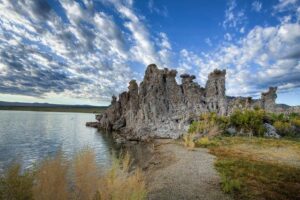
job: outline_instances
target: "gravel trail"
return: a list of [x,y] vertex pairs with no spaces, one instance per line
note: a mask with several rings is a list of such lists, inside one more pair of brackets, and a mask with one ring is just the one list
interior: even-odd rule
[[209,154],[207,149],[202,149],[188,150],[179,144],[169,143],[161,144],[156,148],[154,156],[148,164],[145,170],[147,186],[149,192],[148,197],[149,200],[177,200],[182,199],[191,200],[195,199],[222,200],[230,199],[230,197],[222,192],[220,186],[220,178],[214,168],[214,161],[215,157],[213,155]]

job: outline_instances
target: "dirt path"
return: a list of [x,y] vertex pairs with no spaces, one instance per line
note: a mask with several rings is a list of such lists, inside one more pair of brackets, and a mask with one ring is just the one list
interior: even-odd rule
[[180,145],[172,143],[168,143],[166,144],[160,144],[158,148],[156,146],[154,155],[145,169],[147,185],[149,193],[148,195],[148,199],[153,200],[161,200],[170,199],[174,200],[185,199],[189,200],[198,199],[221,200],[231,199],[221,191],[220,184],[220,179],[214,167],[214,156],[208,153],[207,149],[197,149],[192,151],[187,149]]

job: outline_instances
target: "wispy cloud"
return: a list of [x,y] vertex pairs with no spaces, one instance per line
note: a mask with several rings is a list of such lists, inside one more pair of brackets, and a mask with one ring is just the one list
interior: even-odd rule
[[255,12],[260,12],[262,8],[262,3],[258,1],[254,1],[252,4],[252,10],[257,11]]
[[158,7],[157,6],[154,1],[155,0],[149,0],[148,3],[148,8],[151,13],[155,13],[162,16],[167,17],[168,17],[168,10],[166,6],[161,6],[160,8]]
[[238,3],[234,0],[229,0],[231,1],[228,1],[226,10],[225,11],[225,19],[222,24],[225,29],[230,28],[236,29],[238,30],[240,26],[243,26],[247,18],[245,14],[245,11],[241,9],[238,9],[237,4]]

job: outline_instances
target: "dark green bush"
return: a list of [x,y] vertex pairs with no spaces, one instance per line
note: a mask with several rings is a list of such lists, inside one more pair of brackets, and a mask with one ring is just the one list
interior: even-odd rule
[[230,119],[230,125],[235,127],[241,131],[241,130],[246,132],[250,134],[249,135],[259,136],[263,136],[264,132],[265,132],[264,123],[264,118],[266,114],[265,111],[261,110],[236,110],[235,112],[231,114]]

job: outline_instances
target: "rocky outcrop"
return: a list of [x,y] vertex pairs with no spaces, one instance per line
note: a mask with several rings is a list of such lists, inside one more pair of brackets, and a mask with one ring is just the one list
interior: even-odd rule
[[[118,100],[114,95],[112,98],[111,105],[106,111],[101,114],[96,116],[97,121],[97,127],[109,130],[119,131],[128,139],[145,139],[149,137],[160,138],[177,138],[186,132],[191,122],[197,119],[200,114],[207,112],[215,112],[221,115],[228,115],[238,108],[239,109],[260,107],[268,111],[275,111],[279,109],[275,102],[277,96],[276,93],[277,87],[270,87],[268,92],[262,93],[261,99],[254,100],[250,97],[230,97],[226,96],[225,80],[226,70],[215,70],[209,74],[205,88],[201,87],[198,83],[194,82],[196,76],[185,74],[181,75],[181,84],[177,84],[176,80],[177,70],[158,69],[156,65],[152,64],[147,67],[143,81],[138,85],[135,80],[130,81],[127,92],[120,93]],[[96,127],[95,123],[92,123],[93,127]],[[286,111],[291,108],[282,110]]]
[[270,111],[274,111],[276,106],[276,105],[275,101],[277,97],[276,90],[277,92],[277,87],[270,87],[268,91],[267,92],[263,92],[261,95],[261,105],[262,103],[261,108],[262,106],[265,110]]
[[206,93],[206,98],[207,108],[211,111],[215,112],[221,115],[226,115],[227,111],[227,103],[225,93],[225,79],[226,71],[214,70],[213,72],[209,74],[205,89]]
[[280,135],[276,132],[276,128],[270,124],[266,123],[264,123],[264,128],[265,126],[266,132],[264,134],[265,137],[278,138],[280,138]]

